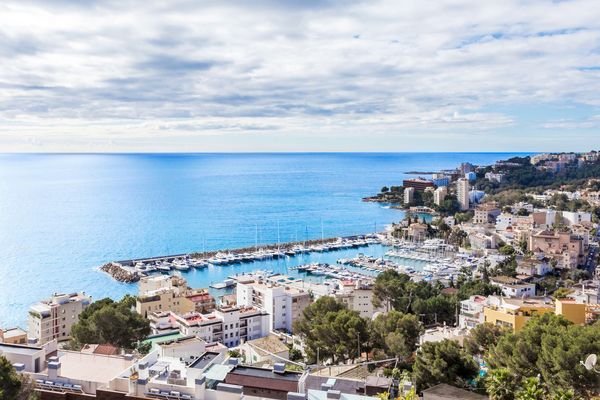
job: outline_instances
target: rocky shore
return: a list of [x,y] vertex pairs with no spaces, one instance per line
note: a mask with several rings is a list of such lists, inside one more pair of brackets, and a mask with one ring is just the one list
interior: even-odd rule
[[140,277],[139,274],[130,272],[124,269],[120,265],[113,263],[107,263],[100,267],[100,271],[101,270],[107,273],[115,279],[120,282],[129,283],[133,283],[139,281]]

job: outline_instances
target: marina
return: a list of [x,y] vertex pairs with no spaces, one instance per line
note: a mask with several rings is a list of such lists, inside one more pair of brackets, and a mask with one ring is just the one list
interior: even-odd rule
[[237,281],[242,280],[250,274],[254,276],[269,277],[285,275],[297,280],[315,283],[325,283],[329,280],[359,280],[365,283],[373,282],[378,274],[386,270],[394,270],[409,275],[414,281],[447,281],[456,278],[462,268],[475,268],[479,260],[456,252],[455,248],[447,244],[442,239],[432,239],[417,243],[391,238],[382,233],[322,240],[308,244],[290,243],[250,248],[224,250],[206,253],[197,253],[129,260],[110,263],[110,274],[117,279],[127,283],[136,282],[141,277],[156,273],[169,274],[186,273],[186,279],[194,281],[193,276],[205,270],[212,276],[222,275],[218,271],[228,271],[221,280],[210,280],[209,288],[215,292],[231,291]]

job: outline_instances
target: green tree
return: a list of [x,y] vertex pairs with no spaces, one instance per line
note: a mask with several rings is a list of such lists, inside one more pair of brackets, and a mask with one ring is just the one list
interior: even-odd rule
[[506,332],[506,330],[490,323],[484,323],[478,325],[469,331],[469,336],[465,338],[463,346],[468,353],[474,356],[486,354],[498,341]]
[[456,342],[447,339],[440,342],[428,342],[423,345],[416,354],[416,358],[413,368],[413,372],[417,388],[419,391],[436,385],[442,383],[446,383],[455,386],[462,387],[466,387],[468,382],[477,376],[479,369],[477,364],[472,357],[465,352]]
[[366,348],[369,341],[367,321],[361,318],[357,312],[348,310],[343,304],[328,296],[323,296],[304,309],[302,317],[295,323],[294,329],[305,341],[307,354],[310,360],[316,361],[318,351],[320,360],[344,361],[358,356],[358,347]]
[[387,356],[391,357],[408,358],[416,349],[419,336],[423,332],[423,328],[416,315],[406,314],[393,310],[388,313],[380,315],[374,320],[371,326],[371,338],[373,346],[384,351]]
[[586,326],[575,325],[562,317],[549,312],[539,316],[533,317],[520,332],[504,334],[485,358],[491,370],[499,368],[507,368],[515,378],[520,385],[525,378],[539,375],[542,383],[547,387],[550,393],[572,389],[579,396],[584,396],[598,387],[598,375],[593,372],[587,370],[580,364],[580,360],[587,354],[600,353],[600,327],[598,323]]
[[8,359],[0,355],[0,399],[13,400],[35,400],[39,398],[39,396],[34,389],[34,385],[31,380],[27,375],[17,373],[16,371]]
[[[142,340],[151,333],[148,320],[132,310],[132,305],[135,299],[130,296],[126,296],[119,302],[115,302],[110,299],[103,299],[91,304],[87,309],[82,312],[77,323],[73,325],[72,330],[73,343],[76,348],[88,343],[101,344],[109,344],[126,349],[135,349]],[[146,350],[142,345],[141,350]]]
[[514,395],[517,389],[517,384],[515,381],[514,377],[507,368],[500,368],[491,371],[485,378],[485,387],[487,392],[490,396],[490,400],[514,400]]

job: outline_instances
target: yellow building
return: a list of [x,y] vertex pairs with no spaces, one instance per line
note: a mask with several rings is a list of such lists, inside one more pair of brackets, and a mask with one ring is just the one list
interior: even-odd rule
[[19,328],[12,328],[4,330],[0,329],[0,343],[13,344],[27,344],[27,332]]
[[184,314],[195,310],[195,303],[184,296],[190,291],[185,280],[175,276],[170,276],[158,275],[160,276],[146,277],[141,279],[139,285],[139,295],[136,302],[136,311],[144,317],[153,312],[168,311],[172,311],[177,314]]
[[509,328],[516,332],[522,329],[529,319],[536,315],[541,315],[550,312],[561,315],[570,321],[576,324],[583,324],[586,320],[586,304],[579,304],[572,300],[565,299],[556,301],[556,304],[545,298],[527,298],[523,299],[515,298],[503,298],[491,296],[488,299],[488,305],[484,307],[484,321],[495,325]]

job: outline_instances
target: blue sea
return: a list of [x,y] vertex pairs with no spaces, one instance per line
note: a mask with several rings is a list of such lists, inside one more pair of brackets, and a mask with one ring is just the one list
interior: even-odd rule
[[[496,153],[309,153],[259,154],[0,154],[0,327],[25,326],[29,305],[56,292],[84,291],[97,299],[107,296],[117,299],[128,293],[137,293],[136,284],[119,284],[96,268],[107,261],[205,250],[251,246],[258,244],[367,233],[403,218],[403,213],[380,204],[362,202],[360,198],[377,193],[383,185],[401,185],[407,171],[432,171],[454,167],[465,161],[477,164],[489,164],[516,154]],[[308,257],[224,267],[213,267],[185,275],[192,287],[205,287],[232,274],[255,269],[271,269],[285,273],[289,266],[311,261],[334,262],[337,258],[357,255],[357,249],[336,253],[312,255]],[[385,251],[380,245],[364,251],[380,256]]]

